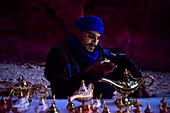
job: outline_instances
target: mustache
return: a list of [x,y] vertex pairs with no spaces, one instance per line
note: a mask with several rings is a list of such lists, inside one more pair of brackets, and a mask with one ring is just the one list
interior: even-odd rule
[[87,46],[95,46],[96,48],[97,45],[92,43],[88,43],[90,44],[87,44]]

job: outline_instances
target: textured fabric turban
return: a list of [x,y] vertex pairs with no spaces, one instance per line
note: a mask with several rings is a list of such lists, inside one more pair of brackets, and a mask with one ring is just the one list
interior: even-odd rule
[[77,20],[75,24],[76,28],[77,28],[81,31],[83,32],[86,31],[96,31],[100,33],[102,36],[104,33],[104,25],[102,21],[99,17],[95,16],[83,16],[81,17]]

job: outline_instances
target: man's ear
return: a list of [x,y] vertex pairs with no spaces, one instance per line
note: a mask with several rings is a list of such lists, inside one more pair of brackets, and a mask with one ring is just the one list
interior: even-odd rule
[[82,33],[79,29],[75,29],[75,35],[79,38],[80,38]]

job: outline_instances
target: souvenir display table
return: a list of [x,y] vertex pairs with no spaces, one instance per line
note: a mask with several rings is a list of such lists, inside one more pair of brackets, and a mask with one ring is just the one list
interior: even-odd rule
[[[162,97],[158,97],[154,98],[138,98],[139,102],[144,106],[142,107],[141,108],[142,113],[144,113],[145,108],[146,110],[147,103],[150,103],[148,104],[152,107],[151,108],[154,112],[155,113],[160,113],[159,107],[157,107],[161,104],[160,100],[161,102]],[[60,112],[61,113],[69,113],[69,112],[66,107],[68,103],[68,100],[66,99],[56,99],[55,103],[56,105],[56,106]],[[106,103],[111,113],[115,113],[118,109],[114,103],[115,99],[104,99],[104,100]],[[25,113],[34,113],[34,109],[36,105],[37,105],[40,100],[41,99],[33,99],[33,102],[32,102],[30,107],[28,111]],[[75,106],[80,106],[81,104],[82,103],[75,100],[73,102]],[[52,99],[48,99],[46,100],[49,106],[51,106]],[[168,105],[170,105],[170,97],[166,97]],[[102,112],[103,110],[103,105],[98,109]],[[130,113],[134,113],[133,112],[134,107],[132,105],[132,112]],[[91,102],[89,102],[84,103],[87,104]],[[9,113],[13,113],[12,111]]]
[[[70,97],[67,98],[69,99],[56,99],[54,94],[52,99],[46,99],[48,96],[47,86],[40,84],[33,85],[32,83],[25,80],[24,76],[22,76],[19,82],[20,83],[14,84],[7,81],[0,81],[0,84],[8,85],[8,86],[12,88],[12,89],[8,97],[2,96],[0,102],[0,111],[6,112],[7,111],[11,110],[10,113],[15,112],[34,113],[46,113],[48,110],[48,113],[70,113],[68,112],[75,113],[123,113],[154,113],[170,113],[170,97],[163,97],[147,98],[143,98],[127,99],[127,96],[137,90],[140,86],[144,85],[146,86],[150,86],[154,83],[154,78],[148,74],[145,75],[140,78],[134,78],[131,74],[126,68],[123,77],[124,77],[122,81],[116,81],[103,78],[98,82],[105,82],[109,84],[115,88],[122,96],[120,97],[118,96],[114,98],[110,99],[102,99],[101,100],[102,96],[97,99],[92,99],[93,97],[93,92],[94,86],[91,82],[86,88],[85,81],[83,80],[81,81],[82,83],[78,90]],[[38,95],[35,94],[38,93],[42,94],[41,98],[34,98]],[[145,81],[146,78],[150,79],[149,83]],[[147,110],[147,112],[144,111]]]

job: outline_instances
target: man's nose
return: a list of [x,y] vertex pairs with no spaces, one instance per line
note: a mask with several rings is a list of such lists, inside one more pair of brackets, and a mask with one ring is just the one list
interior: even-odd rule
[[95,38],[91,41],[96,45],[97,45],[99,41],[98,38]]

